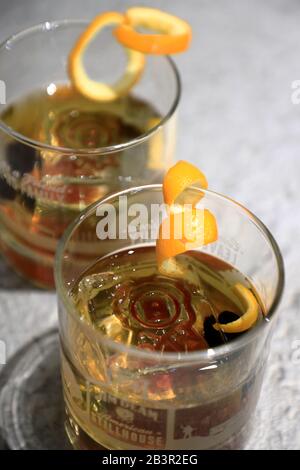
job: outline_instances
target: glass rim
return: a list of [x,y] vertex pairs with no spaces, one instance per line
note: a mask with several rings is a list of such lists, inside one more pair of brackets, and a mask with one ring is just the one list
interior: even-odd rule
[[[82,322],[73,303],[70,299],[64,286],[62,279],[62,264],[64,256],[64,249],[68,241],[76,227],[89,217],[99,205],[107,203],[111,200],[127,194],[135,194],[142,191],[148,190],[162,190],[162,184],[150,184],[129,188],[109,195],[102,199],[95,202],[82,212],[67,228],[59,242],[57,248],[54,265],[54,274],[58,301],[62,301],[68,315],[72,316],[82,329],[86,330],[99,341],[112,349],[121,353],[126,353],[141,359],[156,359],[161,362],[176,363],[181,362],[188,363],[186,362],[198,363],[216,360],[236,351],[247,345],[259,335],[261,331],[268,327],[269,322],[262,322],[252,328],[243,335],[228,343],[213,348],[181,354],[183,353],[164,352],[162,355],[161,352],[141,350],[134,346],[128,346],[124,344],[113,341],[95,328],[87,323]],[[285,281],[283,257],[276,241],[269,230],[262,221],[240,203],[231,198],[210,190],[191,187],[192,189],[214,197],[221,200],[226,201],[234,205],[248,216],[263,235],[266,241],[271,248],[275,257],[278,270],[278,279],[275,296],[266,316],[267,320],[272,320],[282,297]]]
[[[176,112],[181,96],[182,89],[180,75],[177,66],[169,55],[159,56],[164,60],[166,60],[174,74],[176,87],[175,96],[169,109],[164,115],[158,124],[154,126],[146,132],[133,139],[123,143],[90,149],[80,148],[79,149],[50,145],[27,137],[8,126],[0,119],[0,130],[24,144],[41,150],[45,150],[70,155],[74,154],[81,155],[92,155],[107,154],[124,150],[135,146],[147,140],[162,128]],[[0,43],[0,54],[9,45],[35,33],[42,32],[46,32],[74,25],[87,25],[91,22],[89,20],[71,19],[46,21],[30,27],[13,34]]]

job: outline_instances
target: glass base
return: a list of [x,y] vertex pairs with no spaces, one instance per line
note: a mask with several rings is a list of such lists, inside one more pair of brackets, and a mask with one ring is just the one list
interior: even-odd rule
[[[103,447],[84,431],[68,407],[66,407],[66,414],[65,429],[70,442],[74,449],[79,450],[128,450],[125,445],[122,449],[114,447],[109,446]],[[252,423],[247,423],[247,425],[238,433],[234,435],[215,450],[241,450],[245,448],[245,446],[249,439],[249,437],[252,432]]]
[[65,429],[66,433],[73,448],[77,450],[106,450],[106,448],[102,446],[89,436],[80,426],[76,421],[70,410],[66,406],[65,413],[66,411]]
[[[104,449],[86,434],[78,425],[73,417],[69,414],[66,418],[60,373],[60,361],[58,332],[53,330],[46,333],[38,339],[35,339],[19,351],[0,371],[0,449],[25,450],[47,450],[94,449]],[[283,445],[278,442],[278,426],[275,426],[277,414],[274,410],[274,402],[278,403],[278,389],[273,390],[270,375],[265,382],[265,386],[254,421],[254,431],[249,440],[249,430],[241,433],[222,446],[226,449],[243,447],[242,441],[248,440],[245,449],[289,448],[287,441]],[[296,432],[297,424],[296,420],[291,425],[291,432]],[[280,401],[284,402],[284,396]]]

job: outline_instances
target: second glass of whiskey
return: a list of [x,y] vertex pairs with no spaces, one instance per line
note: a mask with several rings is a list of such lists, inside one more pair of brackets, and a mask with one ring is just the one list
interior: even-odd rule
[[[1,79],[6,85],[6,104],[0,104],[0,249],[12,266],[21,274],[38,285],[45,287],[54,287],[53,264],[57,241],[71,221],[90,204],[110,193],[135,185],[161,181],[165,169],[172,163],[175,145],[176,121],[175,116],[180,96],[180,79],[173,61],[166,56],[148,57],[141,79],[128,95],[109,103],[91,101],[78,94],[71,86],[67,72],[67,60],[74,43],[87,26],[87,21],[69,20],[42,24],[15,35],[0,46],[0,59]],[[122,73],[124,60],[122,47],[113,39],[112,32],[108,27],[97,39],[97,47],[90,47],[85,58],[88,70],[95,79],[113,82]]]
[[[66,428],[71,443],[78,449],[176,449],[217,449],[242,448],[250,434],[252,419],[259,395],[267,358],[276,309],[283,289],[283,267],[280,252],[272,236],[258,219],[237,203],[213,192],[201,190],[205,195],[200,202],[214,214],[218,225],[219,237],[216,243],[176,256],[177,271],[163,274],[156,268],[155,243],[163,208],[158,217],[153,215],[163,202],[162,185],[148,185],[119,192],[93,205],[69,227],[59,246],[56,261],[56,282],[58,294],[63,388],[67,413]],[[226,323],[233,321],[243,314],[243,307],[233,288],[237,282],[251,290],[259,307],[258,322],[249,330],[239,334],[219,333],[213,326],[215,322]],[[142,220],[137,231],[137,216]],[[191,196],[198,189],[190,188]]]

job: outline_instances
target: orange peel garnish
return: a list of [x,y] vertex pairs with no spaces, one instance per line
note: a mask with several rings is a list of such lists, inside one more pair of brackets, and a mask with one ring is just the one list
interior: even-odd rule
[[121,25],[124,21],[124,15],[117,12],[107,12],[97,16],[78,39],[69,56],[68,67],[69,76],[75,88],[84,96],[95,101],[112,101],[126,94],[135,84],[139,79],[143,71],[145,63],[145,59],[144,55],[137,51],[125,48],[128,57],[128,61],[123,75],[115,84],[111,85],[96,81],[89,77],[85,69],[83,62],[83,56],[89,44],[103,28],[110,25],[115,26]]
[[[128,8],[125,15],[126,21],[122,23],[115,29],[114,33],[119,42],[123,45],[146,54],[172,54],[182,52],[186,50],[191,42],[192,32],[190,25],[186,22],[175,16],[154,8],[138,7]],[[138,32],[135,28],[143,27],[149,29],[159,34],[145,34]]]
[[218,237],[218,232],[216,220],[213,214],[208,210],[195,207],[197,202],[205,195],[200,191],[185,191],[192,185],[197,185],[201,188],[207,188],[207,181],[205,175],[195,166],[185,161],[180,161],[169,169],[164,178],[163,185],[163,190],[164,200],[168,208],[168,215],[161,223],[156,244],[156,253],[159,270],[164,273],[179,273],[180,269],[174,258],[178,255],[188,251],[216,241]]
[[184,195],[185,189],[191,186],[199,186],[200,188],[207,189],[208,183],[204,173],[192,164],[186,161],[181,160],[169,169],[164,178],[163,183],[163,194],[165,203],[169,205],[176,204],[186,203],[186,204],[190,203],[194,204],[199,201],[204,194],[198,191],[197,196],[193,195],[193,200],[187,200],[187,195]]
[[232,322],[226,324],[216,323],[212,326],[217,330],[221,331],[225,333],[238,333],[243,332],[247,330],[253,326],[256,322],[259,315],[259,306],[253,293],[246,287],[239,283],[234,286],[234,290],[236,294],[237,294],[245,309],[245,313],[238,319]]
[[[208,209],[200,209],[194,206],[204,194],[199,191],[200,195],[191,197],[184,191],[189,187],[197,183],[203,188],[207,189],[207,181],[205,175],[196,167],[186,161],[179,161],[166,173],[163,183],[163,191],[165,203],[170,205],[168,215],[161,223],[156,244],[156,252],[158,268],[162,274],[187,279],[190,273],[184,271],[176,260],[176,256],[216,241],[218,237],[218,230],[216,220],[213,214]],[[245,331],[252,327],[256,322],[260,311],[258,303],[252,292],[242,284],[237,283],[233,288],[242,306],[245,310],[244,314],[236,320],[227,324],[215,323],[214,328],[225,333],[237,333]]]
[[199,248],[199,247],[213,242],[217,240],[218,234],[216,220],[213,214],[208,209],[198,209],[194,208],[190,209],[184,207],[176,211],[171,210],[168,217],[163,220],[160,226],[159,233],[156,245],[156,251],[158,266],[162,265],[167,260],[194,248]]

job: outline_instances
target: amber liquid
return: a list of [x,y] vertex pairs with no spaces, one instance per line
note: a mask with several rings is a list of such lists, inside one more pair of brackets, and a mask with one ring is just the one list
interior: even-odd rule
[[[128,449],[133,448],[223,448],[240,446],[249,418],[249,411],[255,404],[260,382],[259,369],[238,387],[232,385],[228,392],[228,383],[238,381],[236,375],[240,365],[238,356],[224,358],[226,365],[213,371],[201,370],[201,361],[194,366],[169,368],[152,360],[150,352],[161,353],[162,361],[165,353],[176,353],[183,363],[186,353],[208,350],[236,340],[238,334],[221,334],[213,328],[215,322],[227,323],[236,319],[243,313],[240,303],[232,288],[234,283],[239,282],[252,289],[259,305],[259,299],[248,280],[240,273],[226,263],[206,254],[191,252],[177,257],[177,262],[180,267],[181,276],[163,275],[157,269],[154,246],[135,249],[125,250],[99,260],[82,275],[70,293],[71,298],[83,323],[87,323],[115,342],[149,352],[149,359],[131,358],[129,352],[117,352],[106,355],[99,344],[90,341],[80,327],[71,328],[70,332],[73,354],[62,348],[63,380],[68,415],[67,428],[72,444],[78,448],[96,448],[100,445],[110,448]],[[261,309],[258,322],[265,320]]]
[[162,274],[158,271],[154,247],[125,250],[100,260],[87,271],[78,282],[72,293],[79,314],[83,320],[91,324],[114,341],[144,349],[163,352],[190,352],[217,346],[233,339],[236,335],[225,335],[215,330],[212,326],[215,321],[228,322],[237,319],[242,313],[240,301],[234,292],[233,283],[239,282],[250,285],[243,275],[224,263],[222,270],[215,268],[220,266],[221,262],[207,255],[195,252],[178,256],[177,263],[182,274],[178,276]]
[[[55,152],[50,148],[41,150],[32,146],[26,145],[2,133],[0,141],[0,216],[2,249],[9,260],[19,272],[40,285],[48,287],[53,286],[53,260],[57,241],[71,221],[89,204],[111,192],[147,182],[160,182],[164,164],[164,149],[162,131],[138,146],[122,150],[113,150],[105,154],[79,155],[76,150],[84,149],[88,151],[102,147],[111,147],[131,141],[144,134],[160,122],[160,116],[150,104],[130,95],[111,103],[96,103],[86,99],[67,86],[59,86],[49,94],[47,91],[38,91],[12,104],[5,109],[0,118],[10,128],[29,139],[62,148]],[[75,151],[66,155],[63,148],[71,148]]]

